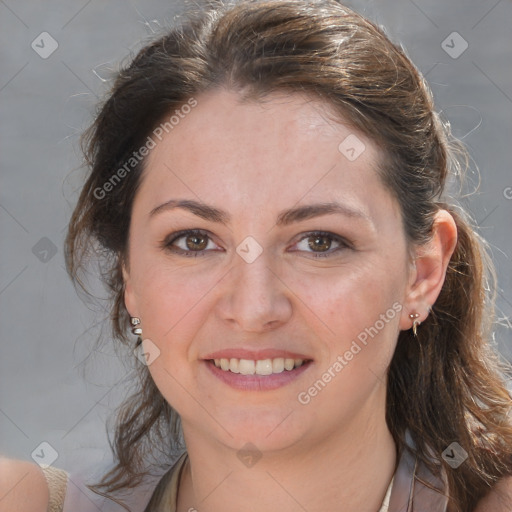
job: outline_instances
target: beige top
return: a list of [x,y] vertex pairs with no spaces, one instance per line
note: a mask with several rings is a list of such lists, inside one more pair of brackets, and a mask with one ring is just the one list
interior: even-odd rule
[[62,512],[66,491],[68,475],[64,470],[52,467],[53,466],[42,467],[42,470],[47,482],[49,491],[49,499],[48,512]]

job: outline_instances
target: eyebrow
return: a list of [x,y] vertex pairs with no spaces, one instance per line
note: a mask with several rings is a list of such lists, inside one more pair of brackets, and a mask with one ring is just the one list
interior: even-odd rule
[[[298,222],[324,215],[333,214],[340,214],[352,218],[360,219],[372,223],[367,214],[362,211],[337,202],[325,202],[296,207],[281,211],[278,215],[276,223],[277,226],[286,226]],[[195,200],[178,200],[172,199],[152,209],[149,215],[151,218],[162,212],[172,210],[178,208],[184,209],[205,220],[226,225],[230,222],[231,216],[228,212]]]

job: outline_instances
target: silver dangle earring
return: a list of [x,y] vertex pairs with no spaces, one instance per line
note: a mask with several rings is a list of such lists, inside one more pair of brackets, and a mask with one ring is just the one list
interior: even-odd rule
[[140,326],[141,322],[140,318],[136,317],[131,317],[130,320],[132,327],[131,331],[134,335],[138,336],[136,344],[136,348],[137,347],[142,343],[142,339],[141,337],[142,333],[142,329]]
[[412,328],[414,336],[417,337],[417,327],[422,323],[416,319],[420,316],[419,313],[411,313],[409,316],[413,323],[412,324]]

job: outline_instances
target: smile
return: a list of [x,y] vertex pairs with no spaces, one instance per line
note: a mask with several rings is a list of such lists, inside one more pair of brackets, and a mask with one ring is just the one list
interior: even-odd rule
[[271,391],[288,385],[300,378],[303,373],[307,372],[314,362],[310,359],[301,359],[278,357],[259,359],[231,358],[209,358],[204,360],[205,366],[212,375],[222,382],[235,389],[245,391]]
[[226,372],[230,372],[243,375],[259,375],[264,376],[281,373],[284,371],[291,371],[303,365],[305,360],[301,359],[285,358],[279,357],[272,359],[263,359],[257,360],[230,358],[230,359],[225,358],[215,359],[213,361],[216,367]]

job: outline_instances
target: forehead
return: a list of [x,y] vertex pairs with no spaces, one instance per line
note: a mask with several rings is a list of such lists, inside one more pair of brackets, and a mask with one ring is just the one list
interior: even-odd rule
[[[220,196],[236,210],[236,206],[266,209],[275,200],[281,207],[284,202],[293,204],[302,199],[327,200],[342,200],[346,203],[369,203],[363,199],[371,194],[375,201],[384,190],[376,169],[382,155],[372,141],[346,124],[334,119],[328,105],[315,98],[294,94],[276,94],[268,96],[261,101],[242,101],[240,95],[233,91],[220,89],[197,96],[197,106],[180,115],[179,122],[161,136],[147,158],[141,189],[141,194],[152,195],[155,202],[169,200],[169,195],[196,196],[207,202],[218,203]],[[366,204],[366,209],[371,209],[371,204]]]

